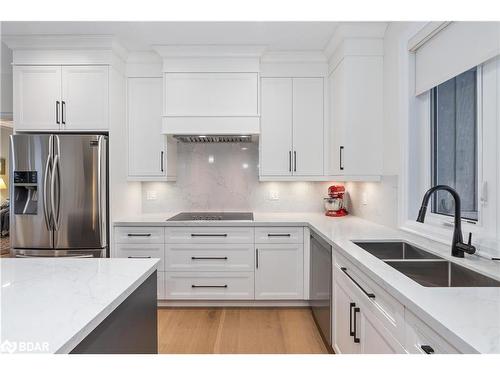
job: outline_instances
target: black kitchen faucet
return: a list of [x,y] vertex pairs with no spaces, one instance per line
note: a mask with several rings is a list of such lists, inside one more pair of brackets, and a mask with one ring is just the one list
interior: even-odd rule
[[425,218],[428,203],[430,198],[433,193],[439,190],[447,191],[453,196],[455,204],[454,225],[454,229],[452,243],[452,256],[456,257],[463,258],[466,251],[469,254],[475,254],[476,248],[471,243],[472,233],[469,233],[468,242],[467,244],[463,242],[461,223],[461,202],[460,197],[456,190],[446,185],[438,185],[429,189],[425,194],[423,198],[421,207],[416,221],[423,223]]

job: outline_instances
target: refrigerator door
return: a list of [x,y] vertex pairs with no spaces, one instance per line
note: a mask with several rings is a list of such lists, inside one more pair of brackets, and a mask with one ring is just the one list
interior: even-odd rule
[[51,207],[54,214],[54,249],[90,249],[103,248],[107,246],[107,173],[106,169],[107,145],[107,137],[100,135],[54,135],[54,164],[51,182]]
[[51,228],[51,221],[50,208],[48,204],[50,190],[49,185],[52,164],[51,145],[53,139],[51,135],[10,135],[10,200],[11,204],[10,219],[11,248],[32,248],[49,249],[53,247],[53,238]]

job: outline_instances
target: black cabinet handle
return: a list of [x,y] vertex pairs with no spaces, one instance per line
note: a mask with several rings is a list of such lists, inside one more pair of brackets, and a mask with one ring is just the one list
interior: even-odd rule
[[161,156],[160,163],[160,167],[162,173],[164,170],[164,151],[161,151],[160,156]]
[[62,103],[61,117],[61,121],[64,126],[66,124],[65,119],[65,101],[60,102]]
[[190,235],[192,236],[190,237],[226,237],[229,235],[225,234],[198,234],[194,233]]
[[56,124],[60,124],[59,117],[59,108],[60,102],[58,101],[56,101]]
[[289,234],[283,233],[270,233],[266,235],[269,237],[291,237],[291,234],[287,233]]
[[354,336],[355,334],[355,333],[352,327],[352,311],[355,306],[356,306],[355,303],[351,302],[350,304],[349,311],[349,332],[350,336]]
[[432,354],[434,353],[434,349],[431,346],[427,345],[421,345],[421,349],[427,354]]
[[194,257],[194,256],[190,258],[193,260],[226,260],[229,258],[227,257]]
[[365,294],[368,298],[375,299],[375,294],[367,292],[354,278],[347,273],[347,269],[346,267],[342,267],[340,268],[349,279]]
[[152,257],[150,256],[128,256],[129,259],[149,259]]
[[339,153],[339,164],[340,170],[344,170],[343,161],[343,154],[344,146],[340,146]]
[[150,237],[151,235],[151,233],[130,233],[126,235],[129,237]]
[[225,285],[194,285],[194,284],[190,287],[195,288],[226,288],[229,286]]
[[297,154],[295,150],[294,152],[294,172],[296,172],[297,168],[296,169],[297,165]]
[[353,311],[353,317],[354,335],[353,341],[354,339],[354,343],[360,343],[360,338],[357,337],[357,325],[356,314],[360,312],[360,308],[356,307],[355,307]]
[[292,151],[289,151],[289,172],[293,171],[292,170]]
[[256,269],[260,268],[259,267],[259,250],[260,249],[256,248]]

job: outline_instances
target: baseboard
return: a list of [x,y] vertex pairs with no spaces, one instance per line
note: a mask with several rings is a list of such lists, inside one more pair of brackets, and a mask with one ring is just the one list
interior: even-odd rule
[[267,301],[261,300],[255,301],[257,300],[158,300],[158,307],[310,307],[309,301],[303,300],[273,300]]

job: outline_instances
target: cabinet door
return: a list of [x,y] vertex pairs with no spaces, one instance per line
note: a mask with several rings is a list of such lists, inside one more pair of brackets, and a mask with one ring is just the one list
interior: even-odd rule
[[128,173],[130,177],[166,177],[165,150],[165,142],[164,135],[161,134],[162,92],[162,78],[129,78],[128,83]]
[[329,78],[330,100],[330,134],[332,147],[329,149],[330,154],[329,158],[330,162],[330,174],[335,175],[340,175],[344,174],[345,156],[344,158],[345,144],[345,129],[344,125],[345,119],[345,107],[344,105],[346,92],[345,91],[345,80],[344,65],[342,61],[334,71]]
[[323,102],[324,98],[323,89],[323,78],[293,78],[293,174],[300,176],[318,176],[324,174],[323,166],[324,162],[324,143]]
[[13,88],[14,100],[14,122],[16,131],[57,131],[60,129],[61,83],[61,66],[14,66],[14,84]]
[[261,84],[261,126],[260,149],[261,156],[260,165],[261,175],[266,176],[288,176],[292,175],[292,117],[293,110],[292,105],[292,79],[288,78],[263,78]]
[[378,320],[377,318],[373,316],[361,306],[358,313],[359,322],[357,327],[358,337],[360,337],[361,353],[366,354],[399,354],[406,353],[403,347],[387,330]]
[[274,299],[282,299],[286,300],[299,299],[303,299],[304,295],[303,286],[303,244],[268,244],[266,245],[257,245],[255,255],[255,298],[259,300]]
[[351,332],[353,332],[353,321],[354,307],[352,299],[350,297],[349,289],[345,287],[340,279],[335,278],[334,289],[334,314],[333,318],[334,322],[334,348],[337,353],[344,354],[352,354],[359,353],[360,347],[358,344],[354,343],[353,336],[351,336]]
[[104,130],[108,129],[109,90],[108,77],[108,66],[62,66],[62,114],[61,121],[63,130],[72,131],[83,131]]

